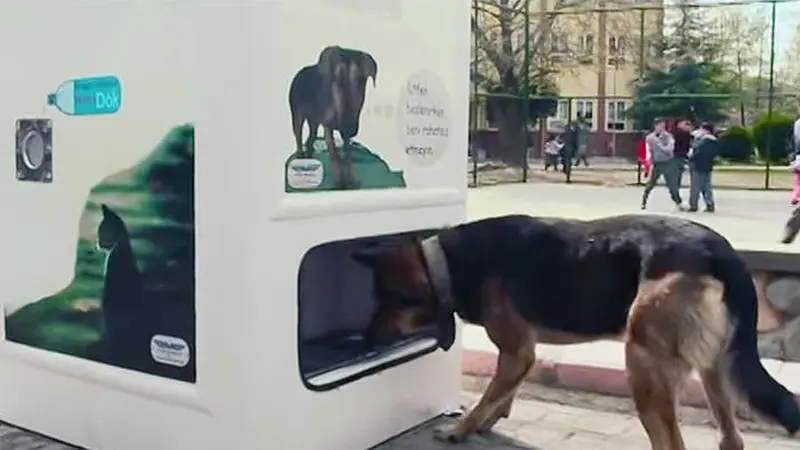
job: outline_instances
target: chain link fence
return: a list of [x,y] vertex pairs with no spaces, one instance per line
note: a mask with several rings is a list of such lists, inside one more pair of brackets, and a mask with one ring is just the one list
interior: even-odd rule
[[[468,172],[471,186],[513,182],[569,182],[618,185],[641,184],[646,175],[641,163],[641,142],[656,117],[666,118],[671,128],[684,118],[696,126],[703,122],[713,123],[723,146],[715,182],[717,186],[752,189],[783,189],[791,187],[791,173],[787,166],[791,150],[791,126],[797,115],[797,96],[800,86],[800,36],[791,35],[798,24],[784,19],[797,16],[800,6],[796,1],[751,2],[741,1],[695,3],[646,1],[624,4],[602,0],[473,0],[471,127]],[[554,148],[561,148],[559,156],[553,157]]]

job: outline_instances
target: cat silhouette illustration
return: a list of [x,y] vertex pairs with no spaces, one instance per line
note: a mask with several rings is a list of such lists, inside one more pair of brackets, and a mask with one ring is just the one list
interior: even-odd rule
[[108,363],[136,370],[142,370],[151,365],[150,348],[150,336],[151,316],[144,299],[144,279],[137,265],[127,226],[120,216],[106,205],[101,204],[102,219],[97,230],[97,248],[106,253],[103,290],[101,300],[103,326],[101,334],[101,359]]

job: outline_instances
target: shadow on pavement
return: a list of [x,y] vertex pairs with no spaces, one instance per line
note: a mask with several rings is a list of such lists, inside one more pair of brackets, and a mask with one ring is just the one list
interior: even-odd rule
[[535,447],[516,439],[512,436],[507,435],[500,431],[479,435],[473,435],[464,443],[456,445],[439,441],[434,438],[434,429],[454,423],[456,419],[450,418],[439,418],[427,423],[372,449],[373,450],[473,450],[481,449],[502,450],[520,449],[533,450],[547,450],[540,447]]

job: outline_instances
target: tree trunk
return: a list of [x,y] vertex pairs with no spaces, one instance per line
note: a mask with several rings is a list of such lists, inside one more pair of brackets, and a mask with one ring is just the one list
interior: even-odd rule
[[745,100],[743,96],[744,94],[744,71],[742,58],[741,49],[737,49],[737,55],[736,53],[737,63],[738,86],[739,90],[739,109],[741,126],[746,127]]
[[526,154],[527,146],[525,127],[521,113],[517,108],[506,108],[498,118],[499,136],[499,148],[495,156],[506,164],[516,167],[523,167],[527,162]]

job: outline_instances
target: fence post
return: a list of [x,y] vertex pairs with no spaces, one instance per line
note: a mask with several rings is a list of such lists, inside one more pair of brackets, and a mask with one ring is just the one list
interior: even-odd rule
[[473,187],[477,187],[478,181],[478,166],[477,144],[476,140],[477,136],[478,120],[477,121],[478,112],[477,73],[478,64],[477,64],[478,42],[479,44],[477,27],[478,23],[478,0],[473,0],[473,16],[476,28],[473,32],[473,52],[471,65],[472,73],[472,102],[473,106],[472,123],[472,166],[472,181]]
[[[573,156],[568,148],[567,150],[562,153],[567,157],[562,161],[562,165],[566,176],[566,183],[569,184],[571,183],[571,178],[572,160]],[[572,108],[573,98],[569,96],[568,105],[568,115],[567,120],[566,127],[567,131],[572,120],[573,114]]]
[[[645,70],[645,57],[646,53],[645,48],[645,28],[646,10],[642,8],[640,11],[639,38],[640,44],[639,55],[640,59],[639,64],[639,83],[643,79]],[[638,157],[638,144],[637,146],[637,185],[642,185],[642,164]],[[640,129],[640,131],[644,131],[645,123],[643,114],[639,114],[639,127],[634,127]]]
[[530,124],[530,56],[531,51],[530,42],[530,0],[525,0],[524,13],[524,28],[525,32],[524,53],[524,63],[525,67],[524,76],[524,86],[523,91],[525,95],[525,99],[523,105],[524,109],[523,122],[524,122],[525,142],[523,151],[524,155],[523,160],[523,182],[526,183],[528,179],[529,162],[528,157],[528,142],[531,141],[531,147],[533,147],[533,139],[531,135]]
[[772,135],[773,129],[772,124],[773,108],[774,86],[775,45],[776,25],[776,10],[777,0],[771,0],[770,56],[768,98],[768,106],[767,123],[769,124],[767,128],[767,149],[766,153],[767,155],[765,167],[765,176],[764,189],[768,191],[770,182],[770,161],[772,154]]

